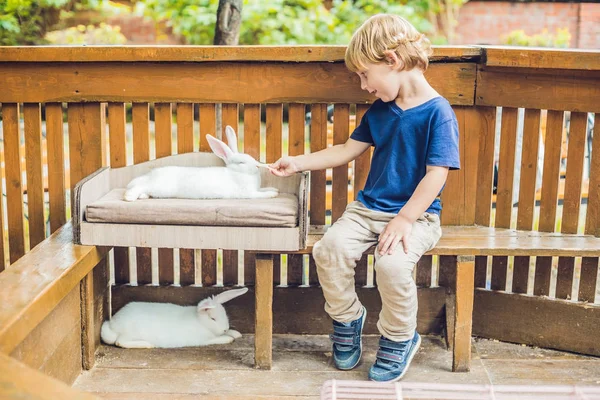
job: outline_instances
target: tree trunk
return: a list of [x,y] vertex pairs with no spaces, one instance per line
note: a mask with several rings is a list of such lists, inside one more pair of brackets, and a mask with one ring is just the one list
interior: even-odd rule
[[239,33],[241,21],[242,0],[219,0],[219,4],[217,12],[217,22],[215,28],[214,45],[237,45],[239,40]]

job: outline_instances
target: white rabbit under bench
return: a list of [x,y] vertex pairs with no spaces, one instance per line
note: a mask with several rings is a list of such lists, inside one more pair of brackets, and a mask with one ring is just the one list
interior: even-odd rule
[[176,155],[121,168],[102,168],[79,182],[74,189],[73,236],[76,244],[103,246],[243,250],[256,252],[256,331],[255,354],[257,368],[271,368],[273,265],[262,261],[261,253],[291,252],[306,249],[308,234],[308,198],[309,173],[301,173],[285,178],[275,176],[249,156],[238,152],[236,134],[228,126],[227,131],[229,146],[213,137],[208,138],[214,153],[199,152]]

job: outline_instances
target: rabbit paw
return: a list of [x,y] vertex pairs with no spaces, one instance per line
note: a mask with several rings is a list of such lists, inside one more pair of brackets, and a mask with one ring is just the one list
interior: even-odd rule
[[142,194],[137,198],[140,199],[148,199],[151,197],[148,194],[144,193]]
[[126,338],[121,339],[120,337],[115,343],[116,346],[124,348],[155,348],[153,347],[155,346],[148,342],[140,340],[134,340]]
[[238,339],[242,337],[241,333],[238,332],[238,331],[230,329],[224,334],[231,337],[235,339]]
[[234,338],[226,334],[225,335],[214,338],[207,342],[206,344],[210,345],[219,344],[228,344],[233,342],[234,340]]
[[273,198],[278,196],[279,192],[280,191],[276,188],[271,187],[268,187],[264,188],[259,188],[258,191],[258,198]]
[[130,202],[136,201],[139,197],[136,193],[133,193],[129,191],[126,191],[124,196],[124,200]]

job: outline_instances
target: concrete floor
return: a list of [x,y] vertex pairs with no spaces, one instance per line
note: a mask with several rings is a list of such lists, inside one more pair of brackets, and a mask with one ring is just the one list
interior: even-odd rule
[[[80,375],[73,386],[107,399],[183,400],[199,398],[243,400],[252,399],[318,399],[322,385],[327,379],[348,380],[366,380],[368,370],[375,357],[378,336],[365,336],[365,350],[361,363],[353,371],[338,371],[332,366],[329,338],[325,336],[277,335],[274,338],[273,369],[269,371],[254,370],[253,365],[253,335],[247,335],[228,345],[181,349],[150,349],[130,350],[104,346],[98,350],[95,368]],[[426,382],[505,385],[533,384],[538,385],[600,385],[600,358],[591,357],[482,339],[473,339],[472,370],[468,373],[451,373],[452,353],[446,350],[443,338],[427,335],[402,382]]]

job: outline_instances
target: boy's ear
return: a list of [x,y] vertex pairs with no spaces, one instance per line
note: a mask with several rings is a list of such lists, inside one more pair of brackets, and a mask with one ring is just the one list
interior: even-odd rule
[[402,61],[400,60],[398,56],[394,51],[389,50],[384,53],[384,54],[386,58],[386,64],[396,70],[400,70],[403,69],[404,65]]

